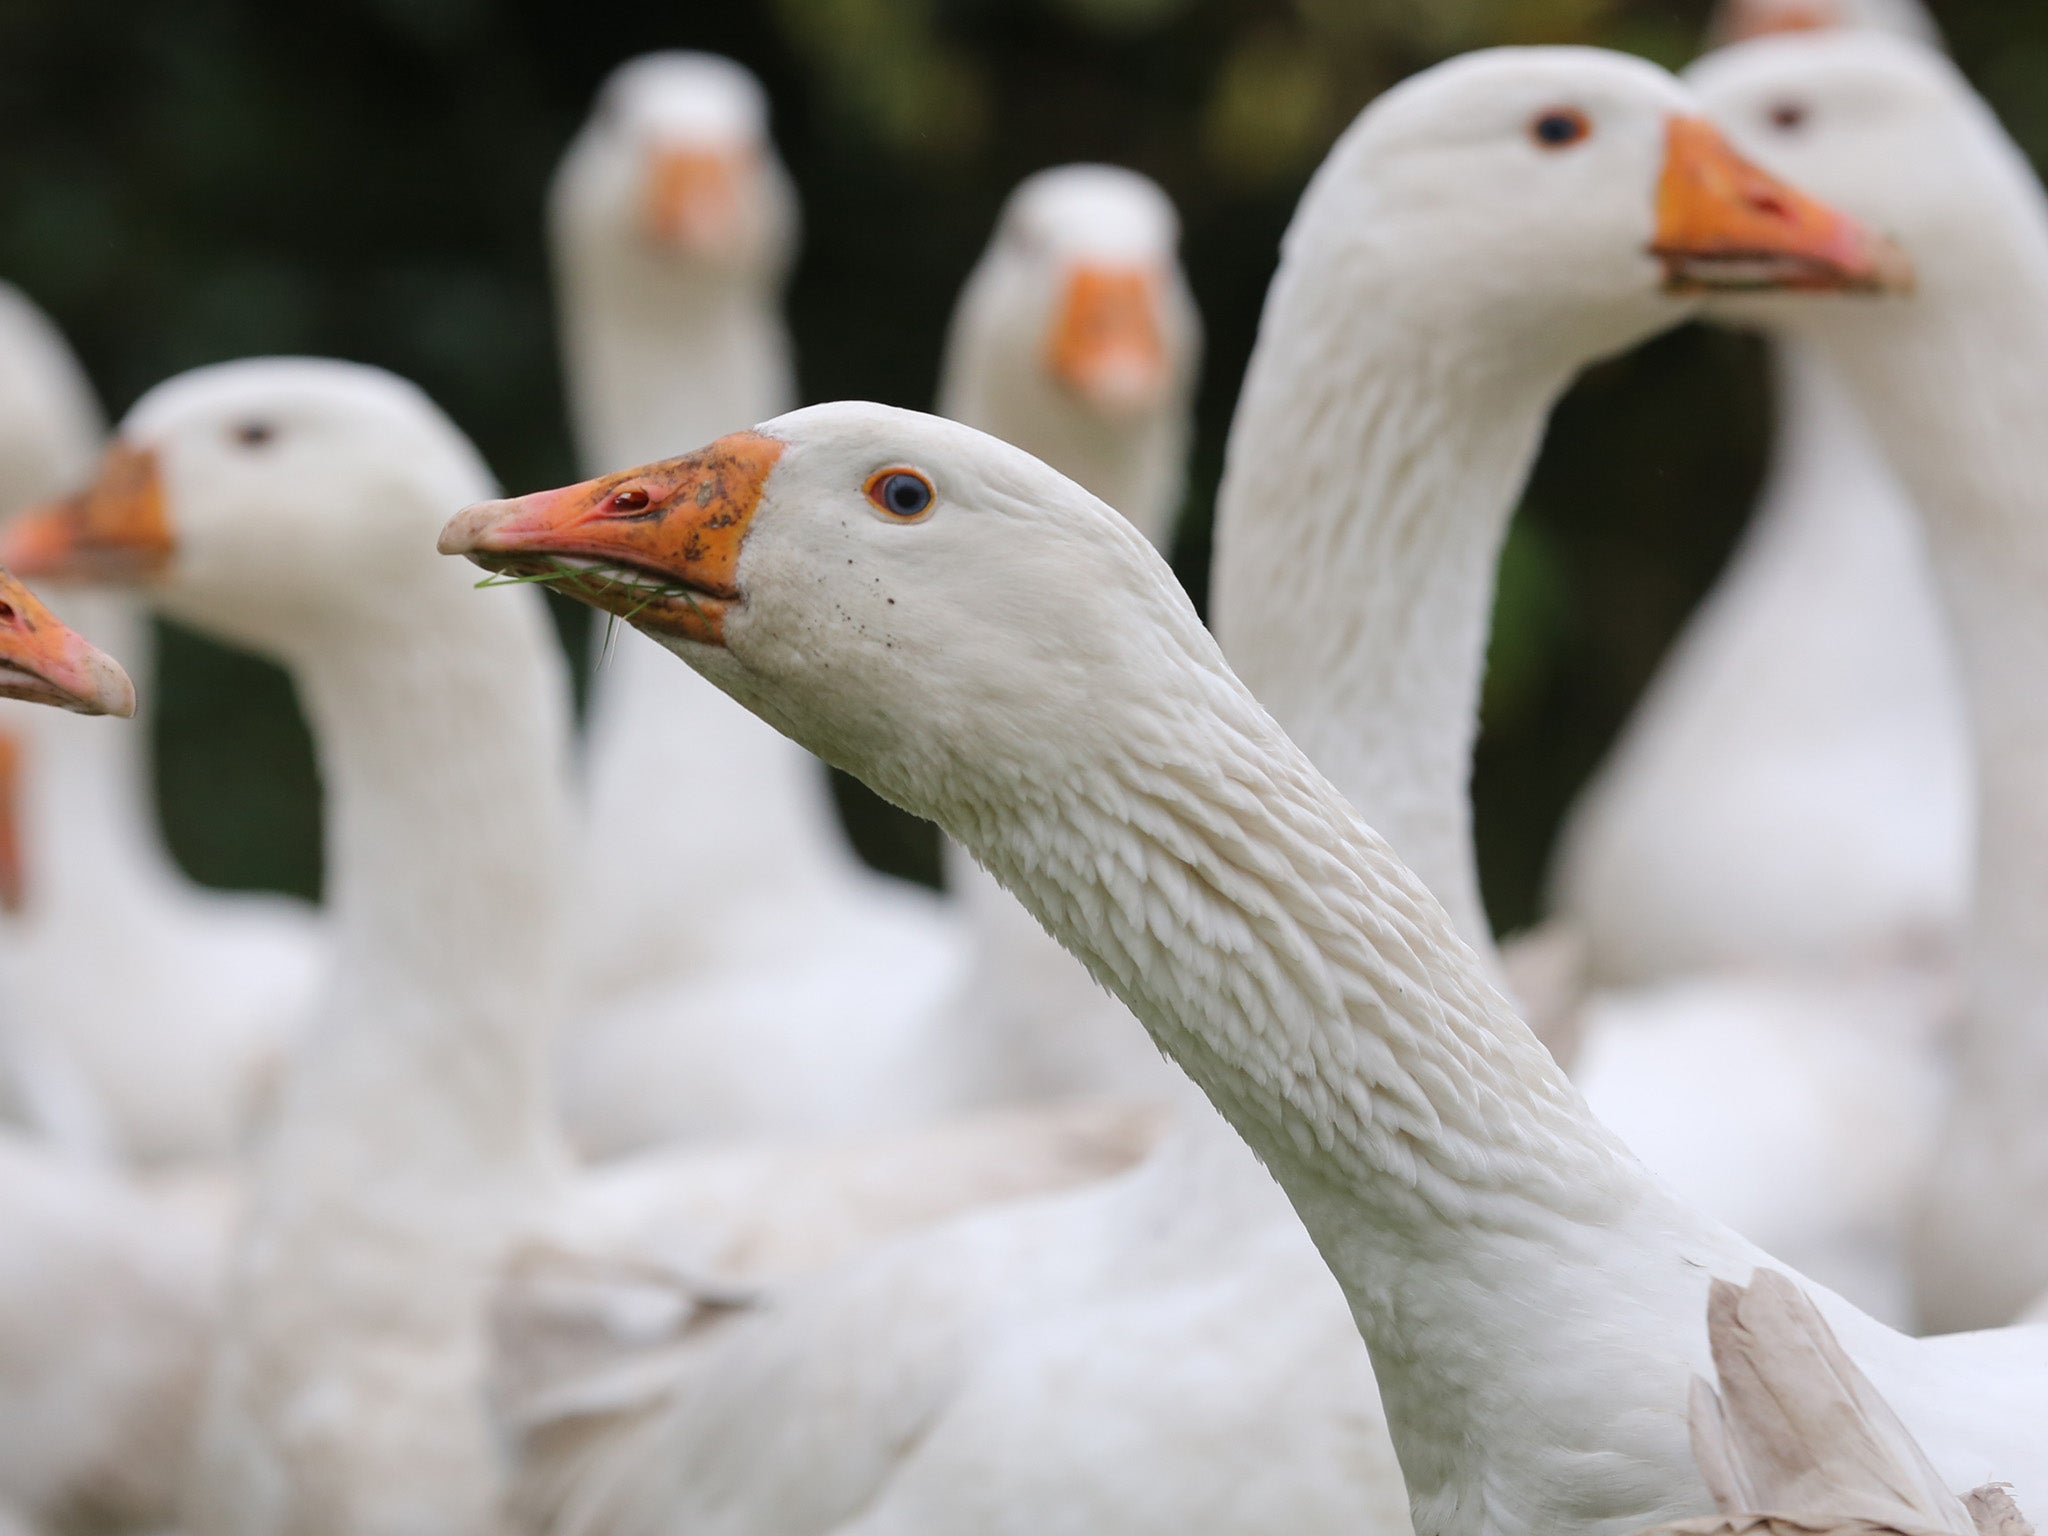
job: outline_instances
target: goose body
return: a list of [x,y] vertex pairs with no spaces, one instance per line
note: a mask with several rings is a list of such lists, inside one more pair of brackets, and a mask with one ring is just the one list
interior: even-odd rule
[[[19,909],[0,921],[0,990],[41,1056],[75,1085],[102,1151],[150,1163],[225,1157],[237,1147],[284,1041],[309,1008],[324,951],[316,921],[303,904],[280,898],[202,890],[173,864],[156,825],[145,730],[107,731],[55,711],[6,707],[0,727],[12,745],[12,820],[19,838]],[[9,513],[73,486],[91,462],[103,430],[88,384],[53,326],[16,289],[0,287],[0,508]],[[83,592],[69,605],[82,629],[145,672],[151,643],[143,612],[130,599]],[[112,966],[96,960],[109,930],[122,934],[123,962]]]
[[[579,1018],[560,1043],[564,1109],[579,1146],[606,1155],[685,1137],[823,1133],[891,1125],[949,1105],[952,1086],[932,1081],[930,1035],[964,959],[956,934],[933,896],[865,869],[840,830],[823,767],[626,631],[611,641],[593,684],[586,765],[589,922],[578,929]],[[550,214],[570,400],[580,454],[590,472],[647,459],[784,409],[795,399],[788,338],[776,308],[796,241],[796,197],[769,141],[765,97],[751,75],[730,61],[702,54],[652,54],[620,68],[556,177]],[[703,387],[705,361],[716,359],[717,389]]]
[[[942,825],[1140,1017],[1277,1175],[1365,1328],[1421,1529],[1520,1531],[1567,1518],[1622,1528],[1698,1493],[1677,1420],[1591,1398],[1533,1408],[1533,1380],[1635,1383],[1645,1340],[1673,1330],[1653,1353],[1679,1404],[1709,1268],[1753,1263],[1757,1251],[1665,1194],[1594,1122],[1527,1031],[1480,1022],[1507,1016],[1481,962],[1232,677],[1142,535],[1020,451],[930,418],[851,404],[797,413],[688,457],[464,514],[442,546],[518,572],[570,557],[632,581],[686,581],[694,598],[651,601],[633,620],[780,727]],[[1318,1277],[1269,1187],[1191,1130],[1188,1139],[1123,1184],[916,1240],[930,1254],[995,1244],[1009,1219],[1027,1234],[992,1297],[973,1263],[878,1252],[731,1333],[665,1341],[653,1361],[580,1405],[625,1438],[607,1447],[572,1408],[538,1431],[564,1448],[532,1495],[555,1529],[743,1529],[899,1531],[956,1529],[1003,1505],[1040,1525],[1054,1518],[1225,1531],[1246,1515],[1226,1499],[1187,1509],[1171,1493],[1224,1439],[1324,1452],[1290,1477],[1346,1530],[1384,1518],[1395,1463],[1335,1327],[1287,1358],[1284,1388],[1260,1370],[1260,1320],[1318,1306]],[[1429,308],[1482,309],[1534,333],[1561,382],[1586,355],[1681,318],[1685,307],[1658,292],[1651,196],[1688,99],[1661,71],[1594,53],[1502,53],[1436,70],[1370,109],[1324,166],[1293,227],[1234,434],[1225,492],[1240,531],[1288,580],[1239,590],[1276,629],[1357,575],[1358,516],[1283,528],[1280,510],[1358,486],[1358,441],[1412,464],[1373,413],[1398,406],[1353,385],[1360,314],[1328,307],[1332,266],[1379,294],[1383,255],[1443,267],[1406,218],[1410,197],[1462,217],[1441,187],[1462,176],[1526,187],[1542,270],[1569,276],[1521,312],[1489,280],[1367,310],[1440,339]],[[1585,1205],[1517,1216],[1516,1197],[1477,1190],[1428,1274],[1376,1267],[1394,1251],[1437,1249],[1431,1203],[1464,1201],[1450,1166],[1512,1168],[1564,1194],[1553,1155],[1598,1171]],[[1054,1401],[1076,1430],[1125,1446],[1115,1465],[1077,1449],[1064,1478],[1007,1431]],[[1297,703],[1333,668],[1355,685],[1364,648],[1332,657],[1275,641],[1264,658],[1276,687]],[[1561,101],[1599,125],[1601,151],[1549,167],[1525,134]],[[1548,402],[1540,388],[1522,414],[1475,413],[1506,446],[1509,485]],[[1157,1178],[1186,1229],[1230,1234],[1196,1264],[1142,1193]],[[1131,1352],[1103,1362],[1075,1397],[1071,1343],[1116,1331]],[[1263,1302],[1216,1336],[1180,1328],[1232,1289]],[[1381,893],[1359,908],[1328,906],[1319,879],[1351,884],[1354,852]],[[1078,628],[1043,622],[1049,592],[1071,579],[1086,617]],[[807,588],[851,560],[831,599],[756,605],[759,593]],[[1462,1332],[1497,1283],[1534,1285],[1471,1337]],[[1394,1035],[1320,1032],[1316,1014],[1404,1021]],[[1462,1143],[1433,1171],[1423,1146],[1497,1133],[1517,1140],[1497,1156]],[[1384,1191],[1331,1170],[1354,1156],[1387,1158]],[[1553,1275],[1521,1275],[1548,1232],[1571,1257]],[[725,530],[713,550],[692,543],[698,497]],[[1326,945],[1375,952],[1371,975],[1332,965]],[[1387,1227],[1344,1235],[1332,1229],[1385,1200]],[[829,1470],[799,1488],[774,1473],[794,1456]],[[1125,1410],[1165,1381],[1140,1442]],[[1414,772],[1409,792],[1455,807],[1462,797]],[[1641,1237],[1659,1255],[1599,1279]],[[920,676],[929,691],[909,710],[881,702]],[[898,462],[922,475],[929,501],[889,480]],[[1410,403],[1396,417],[1406,432],[1442,425]],[[1329,396],[1309,404],[1281,390],[1311,376]],[[1557,175],[1584,219],[1557,222]],[[1582,1455],[1598,1448],[1611,1475],[1587,1481]],[[1611,1286],[1597,1314],[1568,1294]],[[1666,260],[1689,267],[1695,249],[1674,237]],[[782,505],[787,541],[761,534]],[[1190,1380],[1193,1358],[1230,1365]],[[1488,1251],[1454,1260],[1468,1233]],[[1099,1266],[1077,1295],[1075,1265]]]
[[[2044,695],[2014,659],[2038,648],[2039,588],[2048,560],[2038,530],[2042,478],[2028,423],[2042,410],[2039,379],[2048,351],[2048,197],[1989,111],[1938,53],[1887,36],[1850,34],[1757,40],[1696,66],[1694,76],[1728,122],[1774,161],[1788,164],[1860,213],[1897,231],[1913,251],[1920,281],[1911,302],[1861,313],[1761,309],[1752,317],[1791,330],[1822,350],[1874,427],[1923,514],[1938,587],[1957,644],[1973,736],[1978,833],[1954,1097],[1919,1203],[1911,1252],[1922,1321],[1936,1329],[1989,1325],[2015,1316],[2048,1282],[2048,1251],[2012,1213],[2048,1208],[2048,1144],[2032,1132],[2034,1098],[2048,1079],[2039,1011],[2046,988],[2037,936],[2044,910],[2039,748]],[[1774,116],[1788,103],[1810,119],[1810,132],[1784,133]]]

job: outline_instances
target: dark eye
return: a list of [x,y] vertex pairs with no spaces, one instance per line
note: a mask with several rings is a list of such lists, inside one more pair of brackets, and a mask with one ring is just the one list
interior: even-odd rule
[[936,499],[936,492],[927,477],[914,470],[897,468],[881,471],[871,477],[866,487],[867,497],[879,508],[897,519],[908,520],[920,518],[930,510]]
[[644,488],[630,487],[617,491],[611,499],[611,507],[613,511],[630,514],[638,513],[647,510],[650,502],[649,494]]
[[1791,101],[1778,103],[1770,110],[1769,120],[1773,127],[1781,131],[1794,131],[1804,125],[1808,116],[1808,110],[1803,104]]
[[1529,131],[1532,138],[1540,146],[1546,149],[1557,149],[1571,146],[1590,136],[1591,124],[1585,114],[1576,108],[1553,108],[1540,113],[1530,124]]
[[234,440],[243,447],[259,447],[268,443],[275,437],[276,429],[271,423],[259,420],[250,420],[238,424],[233,431]]

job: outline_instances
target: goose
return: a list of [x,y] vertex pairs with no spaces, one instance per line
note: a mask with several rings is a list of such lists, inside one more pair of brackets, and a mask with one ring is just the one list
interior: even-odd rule
[[[1149,1139],[1096,1108],[926,1132],[911,1149],[884,1139],[721,1153],[698,1164],[675,1154],[574,1173],[552,1105],[547,1035],[568,1004],[570,904],[555,876],[573,844],[566,671],[537,593],[473,594],[459,567],[434,557],[432,537],[448,510],[494,489],[474,449],[418,389],[380,370],[318,359],[257,359],[200,369],[157,386],[126,417],[89,488],[17,519],[0,538],[28,569],[138,584],[181,621],[285,663],[307,705],[322,769],[337,964],[318,1015],[289,1053],[226,1270],[195,1460],[193,1522],[201,1530],[269,1531],[330,1522],[345,1529],[492,1530],[502,1468],[484,1413],[488,1377],[527,1369],[488,1354],[488,1300],[514,1238],[623,1246],[664,1277],[683,1272],[706,1312],[743,1308],[765,1281],[837,1258],[852,1244],[993,1199],[1098,1178],[1129,1164]],[[534,1349],[558,1347],[560,1331],[534,1336]]]
[[[203,1235],[174,1219],[111,1168],[87,1166],[33,1138],[0,1132],[0,1328],[0,1515],[12,1516],[24,1530],[61,1523],[111,1529],[160,1527],[173,1510],[211,1309],[212,1256]],[[15,576],[0,571],[0,697],[91,715],[133,716],[135,689],[120,665],[54,616]]]
[[[1178,260],[1178,216],[1163,190],[1136,172],[1105,165],[1069,165],[1036,172],[1010,193],[989,244],[961,291],[949,327],[939,393],[939,412],[1024,447],[1123,512],[1157,547],[1166,548],[1179,509],[1200,346],[1200,320]],[[1125,1011],[956,845],[944,846],[946,887],[966,916],[974,960],[955,1012],[964,1056],[983,1097],[1054,1098],[1081,1093],[1171,1094],[1170,1070],[1142,1034],[1113,1021]]]
[[[577,938],[580,1018],[561,1038],[561,1093],[572,1135],[583,1151],[602,1156],[678,1139],[878,1129],[947,1108],[958,1095],[916,1070],[966,958],[958,936],[933,895],[867,870],[844,839],[822,767],[628,631],[598,647],[609,656],[593,678],[586,757],[588,894]],[[549,213],[569,400],[585,472],[637,462],[785,409],[795,401],[788,336],[776,308],[797,240],[796,196],[768,137],[766,98],[752,75],[730,60],[698,53],[659,53],[631,60],[613,75],[555,177]],[[716,804],[719,815],[646,815],[652,795],[677,808]],[[717,359],[718,388],[703,388],[705,359]]]
[[[16,828],[17,900],[0,926],[0,989],[38,1063],[64,1121],[99,1153],[154,1164],[215,1161],[236,1150],[251,1105],[285,1036],[309,1003],[321,952],[310,910],[286,898],[204,890],[182,875],[166,851],[155,820],[144,730],[106,731],[58,711],[21,709],[0,716],[11,771],[9,812]],[[19,290],[0,284],[0,513],[10,513],[72,485],[91,463],[104,428],[89,385],[54,325]],[[150,637],[143,613],[129,599],[78,591],[66,601],[78,627],[140,669],[148,665]],[[122,964],[98,963],[109,931],[122,935]]]
[[[661,1532],[709,1528],[813,1531],[1406,1529],[1406,1505],[1372,1380],[1329,1272],[1240,1142],[1187,1116],[1163,1151],[1120,1182],[926,1232],[782,1296],[777,1311],[705,1338],[658,1330],[639,1366],[567,1380],[522,1406],[523,1500],[538,1526],[557,1531]],[[877,502],[821,503],[810,522],[887,613],[876,642],[934,670],[935,698],[916,747],[935,777],[993,786],[1031,802],[1035,896],[989,850],[1011,811],[983,803],[963,844],[1045,919],[1054,865],[1079,859],[1113,884],[1117,900],[1067,887],[1070,918],[1139,931],[1210,889],[1283,879],[1279,855],[1228,833],[1272,791],[1266,777],[1203,776],[1194,736],[1176,724],[1198,695],[1164,685],[1165,633],[1131,621],[1035,641],[1064,554],[1043,521],[1101,506],[1014,449],[904,413],[849,406],[798,414],[690,458],[464,514],[443,534],[443,549],[516,571],[598,560],[605,580],[640,583],[621,610],[674,582],[690,523],[670,518],[712,476],[781,484],[792,443],[817,428],[820,454],[859,463]],[[1232,479],[1251,509],[1292,507],[1291,466],[1348,492],[1363,471],[1331,460],[1331,430],[1302,445],[1303,417],[1385,442],[1343,386],[1387,315],[1412,321],[1444,358],[1451,317],[1497,310],[1541,275],[1547,302],[1522,298],[1518,329],[1569,355],[1673,322],[1687,305],[1659,292],[1653,241],[1676,276],[1707,284],[1731,254],[1737,280],[1851,280],[1868,255],[1842,222],[1728,159],[1684,92],[1656,68],[1587,50],[1509,50],[1429,70],[1368,109],[1316,176],[1289,236],[1229,456],[1271,472]],[[1275,1158],[1241,1116],[1252,1083],[1221,1089],[1199,1064],[1258,1036],[1276,1010],[1257,1001],[1311,937],[1275,917],[1200,906],[1184,954],[1229,1021],[1176,1055],[1270,1164]],[[1099,665],[1157,693],[1124,769],[1053,758],[1020,739],[967,766],[979,731],[1036,733],[1047,712],[1069,711],[1066,733],[1115,735],[1113,717],[1084,701]],[[1316,1075],[1314,1033],[1290,1012],[1252,1082],[1296,1086],[1303,1100],[1385,1116],[1363,1081]],[[917,486],[891,480],[897,451],[990,536],[973,546],[1001,563],[921,554]],[[758,662],[794,684],[842,638],[824,616],[777,633]],[[664,611],[745,622],[733,590],[764,554],[747,533],[740,575],[704,573]],[[1511,278],[1489,263],[1452,263],[1412,220],[1433,208],[1478,249],[1534,251]],[[1173,819],[1212,792],[1222,852],[1195,871],[1153,854],[1150,838],[1193,850],[1205,835]],[[1331,556],[1276,515],[1267,545],[1301,552],[1285,571],[1288,613]],[[1100,585],[1148,615],[1168,578],[1157,564],[1099,569]],[[835,715],[829,752],[916,811],[933,807],[869,772],[862,731]],[[1138,980],[1166,976],[1166,955],[1148,952],[1090,966],[1128,1004]],[[1100,796],[1150,829],[1132,841],[1078,828],[1069,815]],[[1550,162],[1530,133],[1551,119],[1600,135],[1585,156]],[[815,748],[821,732],[724,671],[715,679]],[[856,657],[848,682],[884,742],[894,719]],[[1315,378],[1328,396],[1288,411],[1256,379]],[[807,561],[766,549],[768,564],[794,584],[813,579]],[[1343,1046],[1346,1069],[1377,1070],[1386,1046]],[[975,603],[990,607],[987,630],[944,631]],[[1321,1118],[1292,1130],[1303,1149],[1339,1134]],[[1354,671],[1363,652],[1332,659],[1294,647],[1309,665]],[[961,455],[943,470],[913,455],[936,442]],[[968,714],[949,714],[952,689],[985,690]],[[716,668],[717,654],[668,635],[670,646]],[[1176,591],[1169,633],[1194,625]],[[658,596],[632,621],[659,630]],[[1422,1120],[1450,1107],[1413,1098]],[[1339,978],[1316,971],[1335,1008]]]
[[[1948,954],[1961,921],[1968,881],[1969,780],[1960,691],[1912,507],[1843,389],[1811,347],[1789,337],[1773,350],[1779,434],[1756,513],[1724,576],[1676,642],[1610,754],[1571,810],[1559,838],[1551,906],[1583,938],[1590,975],[1612,985],[1740,968],[1831,970]],[[1932,26],[1914,0],[1885,5],[1751,0],[1727,6],[1716,30],[1733,39],[1792,26],[1871,25],[1932,39]]]
[[[938,820],[1116,992],[1262,1158],[1335,1276],[1368,1347],[1420,1531],[1456,1533],[1573,1528],[1616,1533],[1706,1510],[1683,1421],[1689,1380],[1706,1368],[1705,1303],[1713,1279],[1747,1279],[1769,1256],[1662,1187],[1591,1114],[1434,899],[1239,682],[1155,550],[1110,510],[1022,452],[943,419],[859,402],[800,410],[677,459],[577,488],[469,509],[443,532],[443,548],[504,572],[582,571],[568,582],[662,638],[693,668],[895,802]],[[1890,1402],[1952,1488],[2008,1478],[2022,1507],[2048,1493],[2048,1333],[2035,1328],[1912,1340],[1802,1281],[1855,1363]],[[786,1425],[735,1420],[726,1404],[700,1470],[722,1469],[705,1502],[733,1495],[733,1459],[762,1434],[779,1462],[824,1481],[844,1470],[810,1458]],[[893,1440],[929,1433],[913,1381],[840,1403],[855,1414],[888,1413]],[[871,1503],[842,1529],[904,1529]],[[1287,1442],[1255,1438],[1261,1459]]]
[[1750,41],[1696,65],[1694,75],[1721,115],[1772,160],[1791,166],[1909,243],[1921,278],[1911,303],[1838,317],[1795,306],[1751,316],[1819,348],[1870,421],[1923,516],[1938,589],[1958,648],[1975,748],[1976,860],[1954,1095],[1920,1198],[1910,1249],[1921,1321],[1936,1330],[1989,1325],[2016,1315],[2048,1282],[2048,1243],[2020,1213],[2048,1210],[2048,1143],[2031,1131],[2033,1095],[2048,1081],[2048,1038],[2040,1013],[2048,987],[2037,940],[2043,908],[2039,746],[2044,695],[2014,658],[2035,646],[2040,575],[2048,556],[2034,527],[2042,493],[2030,425],[2043,408],[2037,378],[2048,363],[2048,201],[2027,162],[1952,66],[1936,52],[1879,34],[1815,34]]

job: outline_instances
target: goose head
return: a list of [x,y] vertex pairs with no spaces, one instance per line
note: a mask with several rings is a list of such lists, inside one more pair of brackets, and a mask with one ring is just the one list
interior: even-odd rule
[[[2002,281],[2009,269],[2003,263],[1981,266],[1980,257],[2039,243],[2040,190],[2031,169],[1951,62],[1931,49],[1873,31],[1771,36],[1718,51],[1695,64],[1686,77],[1732,137],[1765,162],[1894,237],[1911,253],[1920,290],[1931,295]],[[1721,304],[1733,313],[1795,326],[1840,325],[1830,306]]]
[[1678,80],[1647,62],[1593,48],[1494,49],[1464,56],[1410,78],[1367,107],[1316,173],[1286,240],[1282,267],[1314,271],[1314,294],[1295,294],[1277,282],[1267,322],[1280,302],[1324,304],[1333,334],[1342,323],[1341,304],[1382,308],[1387,291],[1402,294],[1402,314],[1388,318],[1423,338],[1481,338],[1495,363],[1572,373],[1588,361],[1677,323],[1705,294],[1732,288],[1879,289],[1896,281],[1898,254],[1857,223],[1743,159],[1708,122],[1697,99]]
[[795,248],[798,215],[794,191],[768,136],[768,102],[752,73],[726,58],[695,52],[660,52],[633,59],[617,69],[602,87],[595,108],[559,167],[551,195],[551,227],[564,256],[608,270],[659,271],[701,282],[780,282]]
[[1709,28],[1709,45],[1717,47],[1777,33],[1840,30],[1873,30],[1887,32],[1931,46],[1939,46],[1941,35],[1920,0],[1724,0],[1717,6]]
[[1141,701],[1143,661],[1202,633],[1191,606],[1145,539],[1105,505],[1022,450],[947,419],[873,404],[840,402],[800,410],[678,458],[560,490],[467,508],[445,528],[440,548],[498,572],[556,572],[555,589],[626,618],[798,741],[907,804],[926,807],[992,746],[1021,763],[1099,722],[1113,695]]
[[80,714],[132,717],[137,703],[132,683],[118,663],[64,625],[15,575],[0,569],[0,697],[56,706]]
[[345,642],[369,620],[403,621],[429,594],[450,586],[428,551],[447,507],[487,491],[492,481],[471,447],[420,390],[383,370],[319,359],[256,359],[206,367],[175,377],[144,395],[120,425],[92,481],[76,494],[25,513],[0,534],[0,543],[30,575],[146,588],[164,610],[216,634],[289,660],[307,643]]
[[1106,165],[1071,165],[1041,171],[1023,181],[1006,201],[990,244],[968,280],[954,314],[948,341],[948,382],[972,382],[976,392],[1016,394],[1017,400],[971,401],[946,413],[970,419],[1001,415],[1069,416],[1100,421],[1108,431],[1126,430],[1186,408],[1200,348],[1199,320],[1178,261],[1179,220],[1170,200],[1154,182],[1134,172]]

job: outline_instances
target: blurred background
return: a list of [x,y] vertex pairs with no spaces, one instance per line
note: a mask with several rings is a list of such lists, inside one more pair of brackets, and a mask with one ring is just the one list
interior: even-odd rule
[[[507,486],[523,490],[573,480],[540,231],[543,188],[604,75],[634,52],[682,46],[730,54],[760,74],[775,102],[774,131],[803,198],[806,240],[789,300],[805,399],[860,397],[929,408],[947,311],[1009,188],[1029,170],[1073,159],[1118,161],[1156,177],[1182,208],[1185,258],[1209,334],[1198,441],[1176,565],[1198,602],[1207,592],[1209,509],[1231,410],[1282,230],[1307,175],[1357,109],[1398,78],[1451,53],[1497,43],[1597,42],[1681,66],[1701,37],[1707,0],[524,0],[110,0],[3,0],[0,20],[0,268],[64,327],[116,418],[152,382],[197,364],[257,353],[316,353],[376,363],[418,380],[476,440]],[[1475,791],[1486,898],[1503,929],[1530,919],[1555,823],[1738,535],[1761,473],[1768,404],[1756,345],[1695,326],[1592,372],[1561,408],[1504,558]],[[171,846],[197,879],[314,893],[319,889],[318,785],[287,682],[268,666],[167,628],[156,695],[159,778]],[[2032,0],[1932,0],[1953,52],[2038,164],[2048,166],[2048,6]],[[937,870],[931,832],[843,783],[849,826],[874,862],[924,879]],[[589,628],[580,608],[563,629],[579,655]]]

